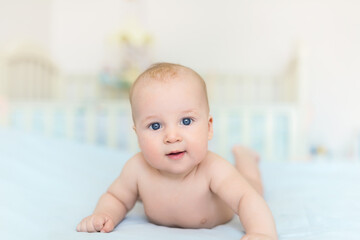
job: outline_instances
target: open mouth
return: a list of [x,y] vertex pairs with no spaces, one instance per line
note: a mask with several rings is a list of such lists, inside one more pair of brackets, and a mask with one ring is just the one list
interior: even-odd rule
[[182,158],[186,151],[174,151],[176,152],[172,152],[168,154],[165,155],[172,159],[174,159],[174,160]]

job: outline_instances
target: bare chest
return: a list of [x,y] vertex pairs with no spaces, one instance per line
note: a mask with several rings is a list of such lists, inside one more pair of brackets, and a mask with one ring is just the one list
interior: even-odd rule
[[139,183],[139,190],[140,196],[143,202],[145,212],[149,220],[157,224],[169,226],[192,228],[209,228],[230,220],[233,214],[232,212],[223,201],[210,191],[209,184],[205,179],[198,178],[200,179],[194,179],[190,182],[174,182],[162,181],[157,179],[150,181]]

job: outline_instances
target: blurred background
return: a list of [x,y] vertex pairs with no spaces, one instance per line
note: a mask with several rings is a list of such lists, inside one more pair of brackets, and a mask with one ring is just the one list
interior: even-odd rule
[[256,149],[267,159],[274,161],[360,161],[360,135],[360,70],[360,2],[353,0],[251,0],[176,1],[172,0],[10,0],[0,0],[0,123],[2,127],[11,128],[52,136],[70,138],[92,144],[99,144],[131,151],[136,149],[136,139],[131,130],[131,120],[127,98],[129,87],[139,73],[155,62],[172,62],[191,67],[201,75],[207,82],[215,128],[215,137],[209,146],[227,154],[233,143],[242,143]]

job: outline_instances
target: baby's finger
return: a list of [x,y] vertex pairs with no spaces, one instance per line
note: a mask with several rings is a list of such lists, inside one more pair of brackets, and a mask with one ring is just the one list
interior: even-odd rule
[[93,224],[96,231],[100,232],[103,227],[104,227],[105,221],[106,221],[104,217],[97,217],[99,218],[95,218],[93,221]]
[[87,232],[86,221],[87,223],[87,218],[86,218],[84,219],[83,219],[81,223],[79,224],[81,224],[80,229],[81,232]]
[[94,232],[96,231],[94,227],[93,222],[94,216],[91,216],[86,222],[87,233],[88,232]]
[[80,232],[81,230],[81,222],[77,225],[76,230],[76,231]]
[[112,220],[108,218],[107,218],[103,228],[102,227],[101,232],[107,232],[105,233],[111,232],[114,228],[114,224]]

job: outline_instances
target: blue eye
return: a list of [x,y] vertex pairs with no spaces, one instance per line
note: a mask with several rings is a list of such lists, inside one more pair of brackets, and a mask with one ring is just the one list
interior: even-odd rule
[[182,118],[182,124],[185,125],[190,125],[192,123],[192,119],[188,118],[184,118],[183,120]]
[[160,129],[161,126],[160,123],[156,122],[157,123],[153,123],[148,127],[153,130],[157,130]]

